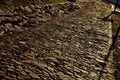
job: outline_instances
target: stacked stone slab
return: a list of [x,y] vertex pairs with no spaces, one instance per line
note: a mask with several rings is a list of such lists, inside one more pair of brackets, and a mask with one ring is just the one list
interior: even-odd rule
[[[111,43],[112,42],[111,23],[102,21],[100,18],[103,17],[109,13],[111,9],[111,6],[107,5],[100,1],[95,1],[93,2],[70,3],[52,4],[51,4],[44,6],[40,7],[42,6],[35,5],[17,8],[10,14],[1,14],[0,17],[1,22],[0,25],[2,27],[0,35],[0,71],[0,78],[2,79],[15,80],[22,80],[26,79],[31,80],[83,80],[99,80],[99,78],[102,80],[114,80],[113,74],[114,70],[112,62],[112,55],[110,55],[109,59],[110,60],[106,62],[104,59],[107,54],[108,54]],[[103,64],[109,64],[105,66],[103,70]]]

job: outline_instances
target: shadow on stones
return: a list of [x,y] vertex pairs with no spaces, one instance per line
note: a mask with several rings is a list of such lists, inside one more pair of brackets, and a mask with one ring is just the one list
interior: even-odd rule
[[76,0],[67,0],[71,2],[76,2]]
[[[119,64],[116,63],[120,60],[119,56],[120,56],[119,52],[120,53],[120,51],[118,52],[119,55],[116,55],[114,53],[116,53],[116,49],[118,48],[116,47],[119,44],[117,42],[119,36],[120,24],[119,27],[117,29],[115,36],[113,36],[113,40],[112,40],[112,43],[111,46],[110,46],[108,54],[104,57],[104,61],[106,62],[100,65],[102,66],[102,70],[100,72],[99,76],[98,76],[98,80],[101,80],[102,78],[102,74],[105,73],[104,70],[107,64],[108,60],[112,51],[114,51],[113,56],[114,58],[113,58],[113,61],[115,61],[115,62],[117,65],[120,65],[120,63]],[[120,66],[117,66],[117,69],[118,71],[115,71],[114,74],[113,74],[115,78],[115,80],[120,80]],[[107,16],[105,18],[102,19],[103,21],[113,21],[111,19],[108,18],[114,13],[119,13],[115,11],[115,12],[112,12]],[[120,44],[120,43],[119,43]],[[114,51],[115,50],[115,51]]]
[[104,21],[108,21],[113,22],[113,20],[109,18],[113,15],[111,14],[120,14],[120,12],[116,11],[112,11],[110,14],[103,18],[100,18]]

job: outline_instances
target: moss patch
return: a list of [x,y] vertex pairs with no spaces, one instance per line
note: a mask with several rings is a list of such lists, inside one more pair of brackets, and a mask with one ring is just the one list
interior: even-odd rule
[[21,5],[25,5],[38,4],[51,3],[60,2],[64,2],[68,0],[1,0],[0,3],[0,7],[5,8],[12,9],[17,6]]
[[112,12],[111,17],[110,15],[110,19],[112,19],[112,28],[113,38],[115,35],[117,30],[120,25],[120,12]]

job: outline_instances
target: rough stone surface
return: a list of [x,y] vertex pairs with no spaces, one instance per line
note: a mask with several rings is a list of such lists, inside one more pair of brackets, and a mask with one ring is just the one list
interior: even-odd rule
[[[99,80],[99,75],[101,80],[114,80],[113,73],[114,72],[113,68],[107,66],[112,65],[111,61],[106,67],[102,74],[100,76],[100,73],[102,69],[104,63],[108,63],[104,61],[104,57],[107,55],[109,48],[111,44],[112,37],[110,36],[112,35],[111,31],[110,22],[105,22],[100,19],[100,18],[105,16],[105,15],[109,14],[111,7],[98,0],[99,1],[91,2],[71,3],[51,4],[43,6],[36,5],[29,7],[24,7],[16,8],[9,16],[8,14],[0,15],[0,29],[1,27],[0,34],[0,76],[1,80],[5,80],[3,79],[10,80]],[[112,58],[108,59],[112,61]]]
[[[120,57],[119,59],[120,53],[119,55],[120,51],[120,16],[119,16],[115,18],[114,17],[113,26],[114,33],[113,31],[113,35],[114,37],[118,29],[118,35],[116,40],[114,44],[113,51],[112,49],[113,55],[113,60],[115,65],[115,69],[116,69],[114,72],[115,80],[119,80],[120,78],[120,67],[119,69],[120,65],[120,61],[119,63]],[[110,71],[112,72],[111,68]]]

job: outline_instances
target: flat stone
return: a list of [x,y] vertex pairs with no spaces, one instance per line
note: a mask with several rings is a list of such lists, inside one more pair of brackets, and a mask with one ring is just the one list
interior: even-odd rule
[[23,31],[21,27],[17,25],[14,25],[14,26],[17,32],[18,31],[20,32]]
[[93,77],[99,76],[94,72],[91,72],[90,75]]
[[76,2],[94,2],[96,0],[76,0]]
[[30,76],[35,79],[40,79],[40,78],[37,74],[30,72],[32,73],[29,73]]
[[105,63],[105,61],[104,60],[96,59],[97,62],[101,63]]
[[4,25],[6,26],[8,30],[13,31],[11,30],[15,30],[15,29],[11,23],[8,23]]
[[61,51],[56,49],[55,51],[54,49],[54,53],[58,54],[59,55],[63,54],[62,53]]
[[85,74],[86,74],[90,73],[84,70],[79,70]]
[[22,41],[17,42],[21,44],[23,45],[26,45],[26,42]]
[[54,72],[54,68],[50,67],[48,67],[48,70],[52,71],[53,72]]
[[5,13],[1,8],[0,10],[0,15],[6,14]]
[[32,11],[29,6],[25,6],[25,10],[28,12],[32,12]]
[[85,80],[82,78],[76,78],[76,80]]
[[0,36],[2,36],[5,32],[6,31],[0,31]]
[[107,67],[107,71],[110,73],[114,73],[115,69],[111,68],[112,67]]
[[57,72],[57,76],[58,75],[60,79],[68,80],[72,80],[72,78],[70,76],[66,75],[65,74],[61,72]]
[[24,8],[21,4],[20,9],[24,10]]

